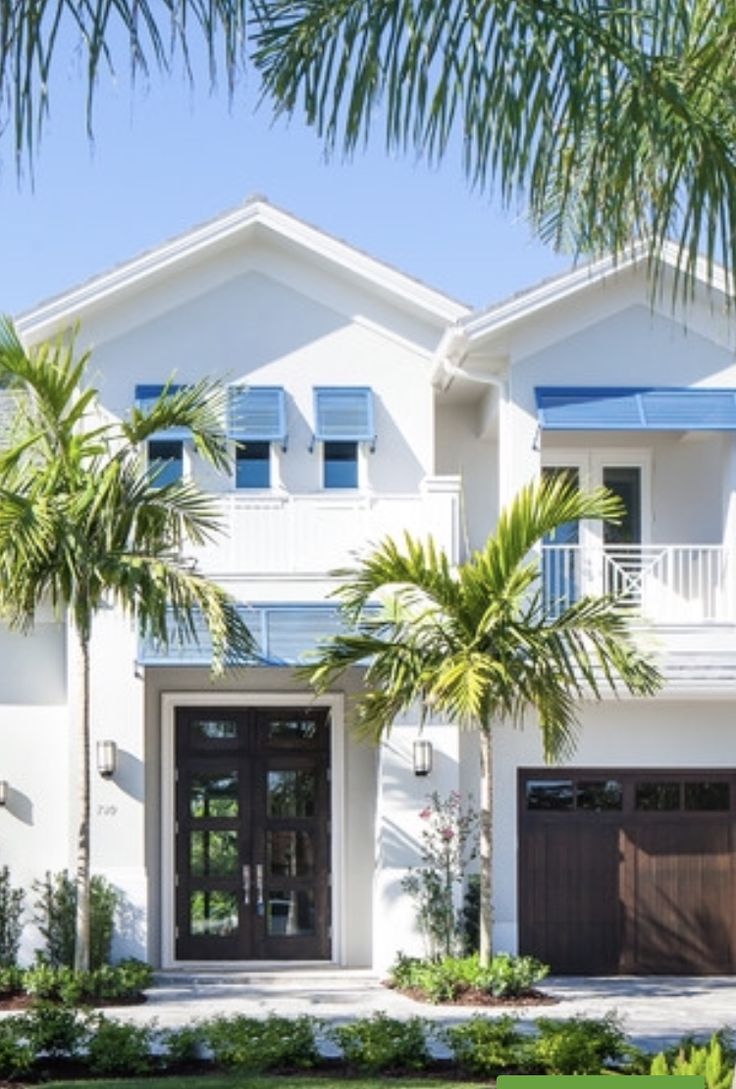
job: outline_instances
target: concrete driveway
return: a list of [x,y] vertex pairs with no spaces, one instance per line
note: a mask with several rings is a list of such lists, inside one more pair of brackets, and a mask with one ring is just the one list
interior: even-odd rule
[[417,1015],[439,1024],[455,1023],[480,1012],[494,1017],[509,1011],[528,1024],[537,1016],[572,1017],[600,1017],[613,1010],[620,1018],[628,1035],[644,1047],[656,1048],[689,1033],[706,1035],[721,1027],[736,1028],[736,978],[648,977],[583,978],[559,977],[545,981],[544,990],[559,1000],[554,1005],[498,1008],[433,1006],[416,1002],[383,987],[378,977],[365,970],[327,969],[262,970],[243,973],[160,973],[145,1005],[114,1010],[115,1017],[137,1022],[155,1019],[161,1027],[173,1027],[218,1014],[247,1014],[252,1016],[309,1014],[331,1021],[349,1020],[381,1010],[394,1017],[405,1018]]

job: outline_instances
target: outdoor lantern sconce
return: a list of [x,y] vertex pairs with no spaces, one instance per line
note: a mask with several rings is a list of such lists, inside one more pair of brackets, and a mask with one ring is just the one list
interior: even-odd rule
[[421,777],[428,776],[432,770],[433,752],[432,743],[426,740],[417,740],[413,742],[413,768],[415,776]]
[[107,779],[112,778],[116,770],[117,758],[117,746],[115,742],[111,740],[103,740],[97,742],[97,768],[98,772],[102,778]]
[[8,782],[5,780],[0,780],[0,806],[4,807],[7,805],[8,795]]

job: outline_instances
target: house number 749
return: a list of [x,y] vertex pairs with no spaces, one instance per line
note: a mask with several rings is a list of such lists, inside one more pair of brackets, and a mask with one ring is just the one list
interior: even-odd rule
[[118,808],[116,805],[106,804],[108,805],[98,804],[97,809],[97,815],[103,817],[112,817],[117,814]]

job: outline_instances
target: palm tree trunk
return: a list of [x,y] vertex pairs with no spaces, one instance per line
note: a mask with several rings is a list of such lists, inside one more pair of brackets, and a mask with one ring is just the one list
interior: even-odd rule
[[90,656],[89,639],[79,634],[79,653],[77,693],[79,701],[78,712],[79,773],[78,794],[78,821],[76,875],[76,926],[74,968],[78,971],[88,971],[90,962],[90,902],[89,893],[90,871]]
[[493,770],[492,732],[490,724],[483,724],[480,730],[480,757],[481,765],[480,788],[480,829],[479,844],[480,866],[480,923],[479,927],[480,947],[480,965],[487,966],[490,962],[492,951],[492,927],[493,923],[492,910],[492,869],[493,853],[492,830]]

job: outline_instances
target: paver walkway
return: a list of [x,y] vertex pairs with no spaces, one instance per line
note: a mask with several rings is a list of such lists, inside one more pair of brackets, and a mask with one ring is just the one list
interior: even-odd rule
[[[288,1017],[306,1013],[331,1021],[350,1019],[381,1010],[400,1019],[418,1015],[439,1023],[454,1023],[478,1013],[480,1008],[424,1005],[384,988],[376,975],[366,970],[330,968],[188,974],[160,973],[145,1005],[114,1010],[116,1016],[138,1022],[155,1018],[162,1027],[174,1027],[217,1014],[244,1013],[253,1016],[266,1016],[270,1011]],[[706,1034],[720,1027],[736,1028],[736,978],[556,978],[545,981],[544,990],[559,999],[556,1005],[480,1010],[492,1016],[511,1011],[526,1023],[541,1015],[599,1017],[613,1010],[620,1016],[627,1034],[644,1046],[656,1047],[689,1033]]]

